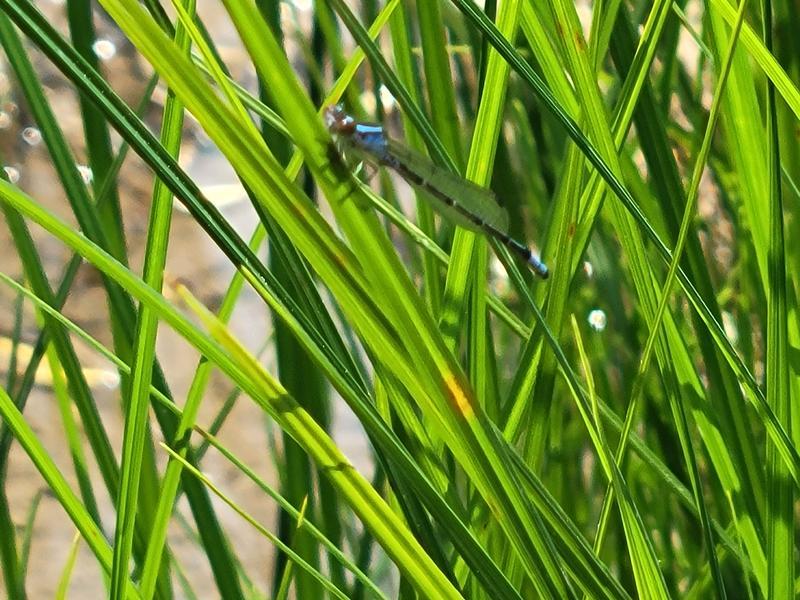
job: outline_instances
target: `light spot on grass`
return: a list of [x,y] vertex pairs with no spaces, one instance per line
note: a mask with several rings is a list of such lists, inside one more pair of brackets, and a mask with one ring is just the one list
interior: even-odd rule
[[607,325],[607,318],[606,314],[603,310],[599,309],[593,309],[589,314],[587,319],[590,326],[596,331],[600,332],[604,331]]

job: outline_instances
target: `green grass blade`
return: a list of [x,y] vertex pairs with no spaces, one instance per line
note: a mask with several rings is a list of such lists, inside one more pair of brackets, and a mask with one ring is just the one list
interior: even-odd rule
[[[113,171],[114,155],[112,148],[108,124],[99,110],[87,97],[79,96],[87,153],[95,187],[95,197],[99,197],[100,185],[105,184],[106,201],[98,210],[99,220],[115,255],[124,261],[127,254],[119,196]],[[67,4],[67,18],[73,46],[82,57],[95,71],[99,71],[99,61],[93,47],[96,37],[92,16],[92,4],[87,0],[78,0]]]
[[378,598],[386,598],[373,581],[337,548],[333,541],[327,538],[324,533],[309,520],[307,516],[303,516],[289,501],[275,490],[256,473],[211,436],[201,431],[200,433],[226,458],[238,467],[240,471],[257,484],[259,488],[272,498],[294,518],[295,525],[300,529],[306,531],[335,558],[337,562],[344,566]]
[[[195,15],[177,3],[169,18],[160,2],[102,0],[95,22],[85,0],[63,11],[18,0],[0,0],[0,36],[29,103],[0,105],[0,127],[42,126],[42,146],[28,132],[5,150],[8,180],[69,200],[78,219],[56,217],[52,202],[36,202],[0,181],[0,204],[12,242],[1,275],[8,336],[0,335],[0,367],[9,366],[10,396],[22,413],[35,383],[60,406],[78,518],[118,518],[114,551],[105,549],[96,572],[115,597],[134,594],[126,571],[132,572],[143,596],[192,598],[213,578],[218,596],[722,597],[790,594],[800,588],[793,545],[795,488],[800,481],[800,413],[788,409],[800,386],[790,348],[800,345],[794,264],[800,260],[800,150],[792,143],[800,114],[798,16],[787,2],[712,0],[700,12],[689,2],[319,2],[310,5],[226,0]],[[452,195],[471,197],[460,182],[493,190],[515,239],[538,241],[552,276],[535,282],[503,246],[493,261],[471,220],[461,229],[386,168],[360,179],[335,150],[320,113],[343,98],[349,112],[446,170]],[[117,201],[116,171],[130,148],[208,236],[199,242],[220,253],[235,276],[213,283],[215,317],[185,315],[158,292],[163,250],[152,243],[142,252],[138,213],[109,205]],[[21,533],[15,528],[36,500],[21,508],[17,487],[20,430],[0,426],[0,562],[18,576],[3,579],[14,591],[35,582],[27,575],[40,561],[41,518]],[[128,426],[122,449],[125,464],[124,506],[115,513],[95,465],[92,387],[80,396],[96,359],[112,361]],[[282,513],[269,532],[234,503],[268,537],[284,542],[255,573],[243,547],[226,537],[237,526],[211,505],[211,491],[195,474],[221,466]],[[138,83],[116,67],[141,63],[172,95],[146,111],[180,103],[192,117],[180,137],[182,147],[214,150],[214,169],[192,177],[197,164],[188,153],[181,170],[174,152],[120,98]],[[113,352],[62,313],[87,278],[75,278],[79,265],[97,270],[108,299]],[[242,409],[264,414],[268,473],[262,480],[225,445]],[[201,357],[179,409],[163,380],[184,381],[179,361],[168,360],[163,375],[151,342],[155,324]],[[339,414],[358,421],[367,448],[355,461],[372,460],[372,478],[359,477],[330,439],[339,439]],[[219,175],[217,164],[236,175],[250,206],[216,209],[197,183]],[[99,226],[126,222],[132,255],[144,256],[147,277],[136,276],[112,255],[124,248]],[[40,88],[63,80],[82,96],[69,104],[78,119],[64,119]],[[153,430],[177,454],[163,464],[147,432],[140,430],[151,402],[160,430]],[[246,336],[258,349],[245,350],[224,323],[259,322]],[[77,184],[74,158],[86,150],[95,182]],[[91,54],[98,36],[115,42],[115,62]],[[111,126],[122,141],[120,154],[99,157]],[[145,232],[151,241],[168,230],[156,209]],[[55,287],[63,248],[78,250]],[[196,52],[175,43],[175,30],[186,27]],[[50,62],[35,71],[26,63],[39,49]],[[28,168],[28,159],[45,162],[58,179]],[[35,428],[41,413],[25,408],[25,418]],[[57,32],[70,19],[73,44]],[[271,329],[264,340],[250,340],[261,325]],[[258,225],[249,244],[239,228]],[[202,573],[185,549],[202,554]],[[131,189],[126,165],[118,189]],[[71,503],[59,492],[55,510]]]
[[[5,390],[0,390],[0,413],[19,443],[28,455],[45,480],[55,496],[61,504],[106,573],[111,573],[112,552],[103,534],[89,514],[85,510],[80,500],[72,491],[40,441],[15,406]],[[127,589],[130,597],[138,597],[132,584],[128,580]]]
[[[181,198],[200,198],[196,186],[188,180],[133,112],[110,90],[107,85],[55,32],[33,5],[10,2],[2,5],[7,14],[15,19],[15,23],[36,39],[40,46],[72,80],[93,99],[137,151],[152,161],[151,165]],[[225,597],[235,598],[242,594],[233,585],[228,548],[223,542],[219,525],[210,508],[209,500],[203,488],[190,478],[186,483],[187,495],[196,518],[204,523],[200,531],[207,550],[215,558],[211,563],[219,587]],[[117,296],[116,291],[112,286],[113,297],[118,300],[112,303],[119,322],[129,324],[117,329],[128,337],[134,330],[131,302]],[[212,235],[219,234],[229,244],[226,248],[232,256],[242,257],[233,247],[237,238],[229,229],[211,227]],[[203,214],[216,212],[207,202],[198,209]],[[73,168],[71,163],[65,172],[70,173]],[[161,423],[170,429],[172,423]],[[153,373],[160,379],[160,370]],[[170,416],[157,413],[158,418]]]
[[[792,422],[793,403],[793,387],[789,385],[790,364],[787,325],[787,271],[784,226],[784,196],[781,184],[781,160],[775,86],[768,81],[766,108],[766,142],[768,167],[766,173],[768,179],[769,215],[768,289],[766,363],[767,401],[779,419],[789,430]],[[767,597],[791,597],[795,592],[795,563],[794,557],[796,526],[795,506],[796,489],[784,464],[774,446],[770,443],[767,447],[767,550],[768,572]],[[773,51],[773,3],[768,0],[762,3],[764,41],[767,51]]]
[[[199,346],[200,350],[217,361],[220,366],[227,365],[231,373],[240,373],[231,364],[225,354],[215,350],[197,337],[197,333],[185,320],[181,320],[176,314],[165,309],[164,304],[150,287],[132,277],[129,272],[114,263],[109,256],[91,244],[88,240],[77,235],[30,202],[14,202],[20,198],[13,188],[3,188],[0,184],[0,196],[18,209],[25,208],[27,215],[52,232],[57,234],[72,247],[88,258],[91,262],[104,271],[137,298],[159,308],[161,317],[170,323],[180,333]],[[452,517],[439,510],[441,522],[446,523],[448,518],[452,523]],[[247,377],[240,376],[244,389],[250,389]],[[489,566],[486,561],[478,561],[477,565]],[[515,597],[505,592],[501,597]],[[8,195],[1,194],[4,189],[9,189]],[[497,577],[490,569],[489,576]],[[466,543],[463,538],[459,543]]]
[[452,77],[448,76],[450,72],[450,57],[447,50],[446,35],[439,2],[423,2],[416,5],[424,70],[424,81],[426,86],[433,129],[458,168],[463,165],[462,141],[458,121]]
[[[147,446],[151,444],[147,427],[150,402],[150,389],[155,361],[155,348],[158,320],[148,307],[144,306],[139,310],[129,403],[127,407],[123,440],[119,499],[118,503],[110,597],[121,598],[124,594],[124,585],[129,569],[129,561],[138,512],[140,523],[152,532],[157,500],[139,493],[144,486],[141,477],[141,469]],[[169,190],[160,180],[156,179],[149,219],[150,225],[145,252],[143,275],[145,282],[156,290],[160,289],[162,284],[171,219],[173,198]],[[168,95],[162,122],[161,143],[167,151],[177,155],[179,148],[183,123],[183,106],[174,96]],[[154,593],[156,580],[160,573],[161,596],[169,596],[169,574],[166,563],[151,562],[141,574],[141,579],[148,584],[142,587],[143,594],[148,598]],[[186,30],[179,25],[176,31],[176,42],[188,55],[190,44]],[[193,3],[189,2],[189,11],[193,10]]]
[[[567,115],[547,91],[538,75],[519,57],[508,43],[475,7],[465,0],[453,0],[470,20],[483,31],[491,42],[518,73],[522,75],[538,94],[545,104],[564,126],[565,130],[578,144],[587,157],[634,218],[664,260],[670,260],[671,253],[638,207],[630,194],[609,169],[578,127],[574,120]],[[722,327],[681,268],[678,272],[678,278],[691,303],[727,361],[744,381],[749,391],[748,398],[763,417],[770,435],[775,440],[786,463],[791,465],[793,477],[797,479],[800,466],[800,456],[788,440],[788,436],[767,405],[762,391],[725,334]]]
[[192,476],[196,477],[218,497],[252,525],[266,538],[290,556],[293,562],[313,577],[321,586],[334,597],[346,600],[347,596],[329,581],[312,565],[307,562],[289,546],[285,544],[276,536],[263,526],[257,523],[256,519],[237,506],[234,501],[227,497],[221,490],[199,471],[167,446],[163,446],[173,459],[184,462],[184,469]]

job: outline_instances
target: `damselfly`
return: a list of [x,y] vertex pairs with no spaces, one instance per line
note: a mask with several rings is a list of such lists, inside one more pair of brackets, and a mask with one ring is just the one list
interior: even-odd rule
[[326,108],[325,121],[330,132],[351,152],[369,162],[391,168],[412,185],[419,187],[432,199],[437,210],[457,224],[473,231],[481,232],[499,241],[521,258],[542,278],[548,278],[548,268],[529,248],[508,235],[508,213],[498,203],[494,193],[434,164],[427,158],[388,138],[382,126],[360,123],[346,113],[340,104]]

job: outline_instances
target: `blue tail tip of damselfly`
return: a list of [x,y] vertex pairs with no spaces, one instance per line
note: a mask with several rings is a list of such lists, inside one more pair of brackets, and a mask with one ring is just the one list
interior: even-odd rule
[[531,267],[537,275],[539,275],[543,279],[547,279],[549,276],[549,268],[537,257],[532,252],[527,262]]

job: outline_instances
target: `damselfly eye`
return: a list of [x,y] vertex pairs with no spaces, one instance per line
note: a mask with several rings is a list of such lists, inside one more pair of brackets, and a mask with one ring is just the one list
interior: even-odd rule
[[342,104],[336,104],[326,108],[324,112],[324,119],[326,126],[332,134],[348,134],[352,132],[356,124],[355,120],[351,116],[346,113]]
[[339,105],[332,105],[325,108],[323,115],[325,124],[328,129],[331,129],[334,124],[337,120],[337,114],[339,111]]

